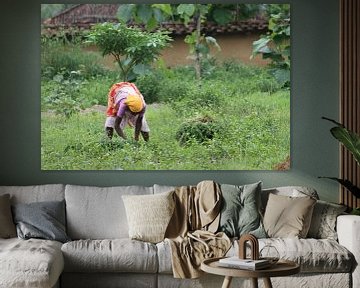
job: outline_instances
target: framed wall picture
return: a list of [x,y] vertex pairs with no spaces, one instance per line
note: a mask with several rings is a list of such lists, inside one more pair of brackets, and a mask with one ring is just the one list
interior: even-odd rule
[[41,4],[41,170],[285,170],[290,169],[290,116],[291,26],[289,4],[162,4]]

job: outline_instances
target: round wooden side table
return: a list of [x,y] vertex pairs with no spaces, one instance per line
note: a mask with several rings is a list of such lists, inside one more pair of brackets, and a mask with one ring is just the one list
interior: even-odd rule
[[274,277],[287,276],[299,273],[300,271],[300,266],[294,262],[286,260],[280,260],[275,264],[268,268],[259,270],[249,270],[233,268],[224,267],[220,266],[218,260],[222,258],[211,258],[203,261],[201,265],[201,270],[211,274],[221,275],[225,277],[221,288],[229,288],[233,277],[252,278],[253,288],[258,288],[258,278],[263,278],[264,282],[266,288],[272,288],[270,277]]

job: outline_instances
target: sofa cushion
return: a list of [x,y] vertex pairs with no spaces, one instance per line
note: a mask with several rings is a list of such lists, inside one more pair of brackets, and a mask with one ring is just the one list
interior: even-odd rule
[[336,223],[337,217],[345,212],[347,208],[345,205],[341,205],[318,200],[315,205],[313,213],[310,228],[307,237],[311,238],[322,239],[326,239],[326,238],[330,239],[337,240]]
[[152,195],[124,195],[123,199],[126,212],[129,229],[129,238],[154,243],[161,242],[164,238],[165,233],[170,220],[174,212],[175,202],[173,195],[173,191]]
[[309,187],[299,186],[282,186],[284,187],[280,187],[263,189],[261,195],[261,199],[262,211],[264,214],[267,203],[270,194],[293,197],[304,197],[308,196],[315,199],[319,199],[319,197],[315,189]]
[[[326,239],[314,239],[284,238],[264,238],[259,240],[259,251],[266,245],[275,247],[279,254],[280,258],[294,261],[300,265],[302,273],[346,273],[350,272],[354,264],[354,259],[352,254],[344,247],[334,240]],[[159,273],[164,274],[172,274],[171,257],[171,249],[168,241],[164,241],[157,244],[159,267]],[[234,241],[226,256],[233,256],[238,255],[239,248],[238,241]],[[250,246],[246,253],[250,258]],[[273,257],[277,255],[269,255]]]
[[61,276],[61,283],[60,287],[73,288],[158,288],[158,275],[146,273],[142,274],[136,273],[97,273],[94,272],[90,273],[63,273]]
[[9,238],[16,237],[16,231],[11,211],[10,197],[9,194],[5,194],[0,196],[0,238]]
[[158,271],[161,274],[172,274],[172,265],[171,254],[172,252],[171,247],[169,241],[163,241],[156,244],[157,249],[158,263],[159,264]]
[[316,200],[308,196],[306,197],[292,197],[270,194],[269,199],[267,204],[263,221],[264,227],[269,237],[281,237],[285,238],[290,237],[298,237],[305,238],[309,229],[313,210]]
[[128,227],[125,209],[122,199],[122,195],[132,195],[153,194],[153,187],[133,186],[103,187],[67,185],[65,189],[67,224],[67,230],[68,236],[72,239],[105,239],[128,238]]
[[68,242],[63,245],[61,249],[63,253],[65,262],[65,272],[120,272],[143,273],[155,273],[158,267],[156,246],[150,243],[128,239],[106,239],[102,240],[81,240]]
[[26,239],[35,238],[51,240],[55,240],[61,242],[65,242],[70,240],[66,233],[65,222],[65,200],[60,201],[53,201],[35,202],[26,204],[22,203],[15,204],[13,207],[14,220],[16,224],[17,232],[19,238]]
[[[328,239],[315,239],[309,238],[305,239],[297,238],[266,238],[262,239],[259,239],[259,251],[265,246],[272,246],[276,248],[278,255],[268,255],[271,256],[280,256],[280,259],[285,259],[294,261],[300,265],[302,273],[349,273],[354,265],[354,258],[351,252],[350,252],[336,241]],[[232,256],[237,255],[239,247],[237,240],[229,250],[226,256]],[[246,253],[250,258],[250,246]],[[271,249],[270,251],[276,252]]]
[[250,233],[259,238],[265,238],[266,234],[262,224],[260,212],[260,204],[261,182],[241,186],[224,184],[221,185],[222,199],[222,206],[220,214],[220,218],[219,231],[225,232],[230,237],[239,237],[244,234]]
[[6,194],[10,194],[11,204],[22,203],[27,203],[43,201],[59,201],[64,200],[64,196],[65,186],[62,184],[43,184],[45,185],[13,186],[0,186],[0,195]]
[[154,194],[169,192],[174,190],[179,186],[172,186],[164,185],[154,184],[153,186]]
[[61,252],[61,242],[37,239],[24,240],[16,238],[12,238],[10,239],[0,239],[0,287],[6,287],[21,288],[25,287],[30,288],[44,288],[53,287],[57,281],[63,269],[64,265],[63,256]]

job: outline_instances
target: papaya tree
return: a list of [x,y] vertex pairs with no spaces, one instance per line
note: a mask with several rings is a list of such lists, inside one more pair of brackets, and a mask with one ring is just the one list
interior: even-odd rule
[[266,35],[262,35],[259,39],[253,42],[253,56],[261,54],[263,59],[268,59],[271,61],[270,65],[274,76],[282,86],[289,86],[290,82],[290,71],[291,65],[290,61],[291,57],[290,52],[290,35],[291,37],[290,28],[290,4],[270,4],[265,6],[269,18],[268,23],[268,32]]
[[157,59],[160,55],[162,50],[169,45],[171,38],[164,32],[159,31],[155,32],[151,32],[143,31],[138,28],[130,27],[120,23],[106,23],[96,24],[87,36],[87,42],[96,45],[101,51],[103,56],[108,55],[112,55],[120,68],[120,81],[129,81],[134,79],[136,75],[140,75],[146,72],[149,68],[151,63]]

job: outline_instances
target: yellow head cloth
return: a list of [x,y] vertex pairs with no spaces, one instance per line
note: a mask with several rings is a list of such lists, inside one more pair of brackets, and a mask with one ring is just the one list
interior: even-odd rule
[[123,102],[129,107],[130,111],[131,111],[135,113],[139,112],[143,109],[144,105],[142,100],[140,96],[138,95],[128,95],[125,101]]

